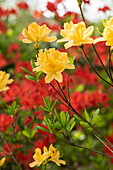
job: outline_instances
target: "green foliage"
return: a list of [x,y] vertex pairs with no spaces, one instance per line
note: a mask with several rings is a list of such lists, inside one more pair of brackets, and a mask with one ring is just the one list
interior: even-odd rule
[[13,116],[14,115],[17,113],[16,106],[17,108],[16,103],[16,102],[15,100],[12,104],[12,105],[13,106],[7,105],[6,113]]

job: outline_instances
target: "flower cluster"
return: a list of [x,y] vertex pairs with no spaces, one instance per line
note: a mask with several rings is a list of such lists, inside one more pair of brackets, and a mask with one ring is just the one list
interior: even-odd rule
[[48,37],[49,33],[50,35],[51,30],[45,25],[40,26],[35,22],[34,22],[28,26],[28,31],[24,28],[22,32],[22,33],[25,38],[24,40],[23,38],[23,42],[26,43],[40,42],[41,41],[47,42],[51,42],[56,40],[56,36],[54,36]]
[[81,22],[77,24],[74,24],[71,20],[69,23],[65,23],[64,25],[64,29],[62,31],[61,29],[61,34],[64,38],[60,40],[57,41],[57,43],[69,41],[64,45],[66,49],[72,46],[79,46],[83,44],[91,44],[93,43],[93,39],[89,37],[92,35],[94,28],[95,27],[91,26],[87,28],[86,27],[84,22]]
[[60,164],[66,165],[65,164],[67,163],[65,161],[58,159],[60,158],[60,154],[59,151],[55,151],[57,150],[53,147],[52,143],[49,148],[49,151],[44,145],[44,152],[45,153],[41,154],[41,151],[38,147],[35,151],[35,155],[34,153],[33,157],[35,161],[29,164],[30,167],[39,166],[46,160],[54,162],[59,166],[60,166]]
[[50,48],[49,50],[45,49],[44,53],[43,50],[40,50],[38,55],[37,62],[35,63],[37,67],[33,69],[35,70],[33,71],[38,71],[36,72],[42,71],[46,74],[47,74],[45,78],[45,82],[48,83],[49,83],[54,79],[55,79],[59,82],[62,82],[62,76],[61,72],[62,72],[66,69],[73,69],[76,67],[72,64],[70,64],[70,62],[68,58],[67,53],[64,53],[54,49],[55,48]]

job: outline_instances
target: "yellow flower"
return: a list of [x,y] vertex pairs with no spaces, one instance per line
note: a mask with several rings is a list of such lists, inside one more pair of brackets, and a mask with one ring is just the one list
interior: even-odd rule
[[54,36],[48,37],[48,36],[51,31],[45,24],[41,26],[39,25],[35,22],[31,23],[28,27],[28,31],[24,28],[22,32],[22,33],[25,38],[26,39],[21,40],[25,43],[30,43],[43,41],[46,42],[51,42],[56,40],[57,39],[56,36]]
[[84,22],[81,22],[77,24],[75,24],[71,21],[68,23],[64,23],[64,29],[61,30],[61,35],[65,38],[61,38],[63,39],[57,41],[57,43],[69,41],[64,45],[66,49],[72,46],[79,46],[83,44],[89,44],[93,43],[93,39],[90,36],[92,35],[94,28],[95,27],[91,26],[87,28],[86,27]]
[[45,78],[45,82],[48,83],[49,83],[54,79],[55,79],[59,82],[62,82],[62,76],[61,72],[62,72],[66,69],[73,69],[76,67],[72,64],[68,64],[71,62],[69,60],[66,52],[61,52],[57,50],[53,49],[55,48],[50,48],[48,51],[46,48],[44,53],[43,50],[39,50],[38,59],[37,57],[37,62],[35,63],[37,67],[33,69],[33,71],[37,71],[37,72],[41,71],[45,73],[46,74],[47,74]]
[[35,151],[35,155],[34,153],[33,157],[35,161],[29,164],[29,165],[31,168],[35,166],[38,166],[39,167],[45,160],[45,164],[47,164],[49,160],[50,161],[55,162],[59,167],[61,163],[62,164],[64,165],[67,163],[65,161],[58,159],[60,158],[60,154],[59,151],[55,151],[57,150],[53,147],[52,143],[49,148],[49,151],[44,145],[44,152],[41,156],[41,151],[38,147]]
[[113,35],[113,17],[110,17],[112,18],[105,23],[104,22],[105,29],[104,27],[103,33],[101,33],[103,37],[100,37],[94,40],[94,44],[96,44],[98,42],[103,41],[107,41],[106,44],[106,46],[113,46],[113,37],[112,39]]
[[40,166],[42,163],[43,162],[47,159],[48,159],[49,155],[50,156],[48,151],[47,150],[47,149],[44,145],[44,152],[45,153],[41,154],[41,151],[38,147],[35,151],[35,155],[34,153],[33,157],[35,161],[29,164],[29,165],[31,168],[35,166]]
[[5,157],[1,159],[0,162],[0,167],[3,166],[4,162],[5,163],[6,158]]
[[0,71],[0,93],[1,91],[5,91],[10,88],[6,85],[8,84],[11,84],[13,81],[13,79],[9,79],[10,75],[11,74],[4,72],[6,71]]
[[59,167],[61,163],[62,164],[65,165],[66,163],[65,161],[58,159],[60,158],[60,154],[59,151],[55,151],[57,150],[53,147],[52,143],[49,148],[50,156],[52,157],[47,161],[51,161],[55,162]]

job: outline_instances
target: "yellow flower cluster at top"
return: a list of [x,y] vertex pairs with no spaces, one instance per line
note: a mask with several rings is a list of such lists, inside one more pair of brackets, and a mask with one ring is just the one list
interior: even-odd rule
[[[64,23],[64,29],[61,30],[61,34],[64,38],[57,40],[57,43],[63,42],[67,42],[63,45],[66,49],[72,46],[80,46],[84,44],[90,44],[94,43],[94,44],[100,41],[107,41],[106,44],[108,46],[113,46],[113,35],[113,17],[105,23],[104,24],[105,28],[102,34],[104,36],[93,40],[94,39],[90,37],[92,35],[94,28],[94,26],[91,26],[87,28],[86,27],[85,23],[83,21],[78,23],[79,24],[75,24],[71,21],[66,23]],[[36,64],[36,68],[32,71],[37,71],[37,72],[41,71],[47,74],[45,78],[45,82],[48,83],[49,83],[54,79],[55,79],[59,82],[62,82],[62,75],[61,73],[66,69],[73,69],[76,67],[72,64],[70,64],[69,59],[67,53],[64,53],[54,49],[55,48],[50,48],[49,50],[45,49],[45,51],[41,50],[39,52]],[[48,36],[51,31],[46,25],[39,26],[36,22],[34,22],[28,26],[28,31],[24,28],[22,32],[25,38],[23,40],[24,43],[33,43],[31,42],[39,43],[40,41],[49,42],[55,41],[57,39],[56,36],[52,36],[48,37]]]
[[71,65],[66,52],[60,52],[60,51],[53,49],[55,48],[50,48],[49,50],[45,49],[44,53],[43,50],[39,50],[38,59],[37,57],[37,62],[35,63],[37,67],[32,70],[34,71],[38,71],[36,72],[42,71],[47,74],[45,78],[45,82],[48,83],[49,83],[54,79],[55,79],[59,82],[62,82],[62,76],[61,72],[63,72],[65,68],[66,69],[74,69],[75,67],[72,63]]
[[111,17],[111,19],[107,21],[104,23],[103,23],[105,27],[102,34],[103,37],[102,37],[95,39],[94,43],[96,43],[102,41],[107,41],[106,44],[106,46],[113,46],[113,17]]
[[9,84],[11,84],[13,81],[13,79],[9,79],[10,75],[11,74],[4,72],[6,71],[0,71],[0,92],[8,90],[10,88],[6,85]]
[[59,167],[61,163],[62,164],[64,165],[67,163],[65,161],[58,159],[60,158],[60,154],[59,151],[55,151],[57,150],[53,147],[52,143],[49,148],[49,151],[44,145],[44,152],[45,153],[41,154],[41,151],[38,147],[35,151],[35,155],[34,153],[33,157],[35,161],[29,164],[29,165],[31,168],[35,166],[39,166],[38,167],[44,162],[47,163],[49,161],[55,162]]

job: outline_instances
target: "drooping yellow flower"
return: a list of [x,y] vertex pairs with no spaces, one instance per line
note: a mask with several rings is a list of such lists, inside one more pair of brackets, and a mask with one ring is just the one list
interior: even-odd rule
[[55,151],[57,150],[53,147],[52,143],[49,148],[50,156],[52,157],[47,161],[50,161],[55,162],[58,166],[62,166],[60,164],[66,165],[66,162],[62,160],[58,159],[60,158],[60,152],[59,151]]
[[47,159],[48,159],[49,155],[50,156],[48,151],[47,150],[47,149],[44,145],[44,152],[45,153],[41,154],[41,151],[38,147],[35,151],[35,155],[34,153],[33,157],[35,161],[29,164],[29,165],[31,168],[35,166],[39,166],[38,167]]
[[13,79],[9,79],[10,75],[11,74],[4,72],[6,71],[0,71],[0,92],[3,91],[5,91],[9,89],[9,86],[8,88],[7,84],[11,84],[14,80]]
[[3,166],[4,162],[5,163],[6,158],[5,157],[1,159],[0,162],[0,167]]
[[41,151],[38,147],[35,151],[35,155],[34,153],[33,157],[35,161],[29,164],[29,165],[31,168],[37,166],[39,167],[44,161],[44,164],[47,164],[49,160],[50,161],[55,162],[59,167],[61,163],[62,164],[64,165],[67,163],[65,161],[58,159],[60,158],[60,154],[59,151],[55,151],[57,150],[53,147],[52,143],[49,148],[49,151],[44,145],[44,152],[45,153],[41,154]]
[[74,69],[75,67],[72,63],[71,65],[66,52],[61,52],[57,50],[53,49],[55,48],[50,48],[49,50],[45,49],[44,53],[43,50],[39,50],[38,59],[37,57],[37,62],[35,63],[37,67],[33,69],[33,71],[37,71],[37,72],[41,71],[45,73],[46,74],[47,74],[45,78],[45,83],[49,83],[54,79],[55,79],[59,82],[62,82],[62,75],[61,73],[66,69]]
[[102,41],[106,41],[106,46],[113,46],[113,17],[110,17],[112,18],[105,23],[104,22],[105,29],[104,27],[103,33],[101,33],[103,37],[100,37],[94,40],[94,44],[96,44],[98,42]]
[[61,34],[64,38],[61,39],[57,41],[57,43],[69,41],[64,45],[66,49],[72,46],[79,46],[83,44],[89,44],[93,43],[94,40],[90,37],[92,35],[94,28],[94,26],[91,26],[87,28],[86,27],[84,22],[81,22],[77,24],[75,24],[71,21],[68,23],[64,23],[64,29],[61,30]]
[[28,30],[28,31],[24,28],[22,32],[22,35],[26,38],[22,40],[24,43],[30,43],[43,41],[46,42],[51,42],[56,40],[57,39],[56,36],[54,36],[48,37],[48,36],[51,31],[45,24],[41,26],[39,25],[35,22],[34,22],[30,24],[29,23]]

